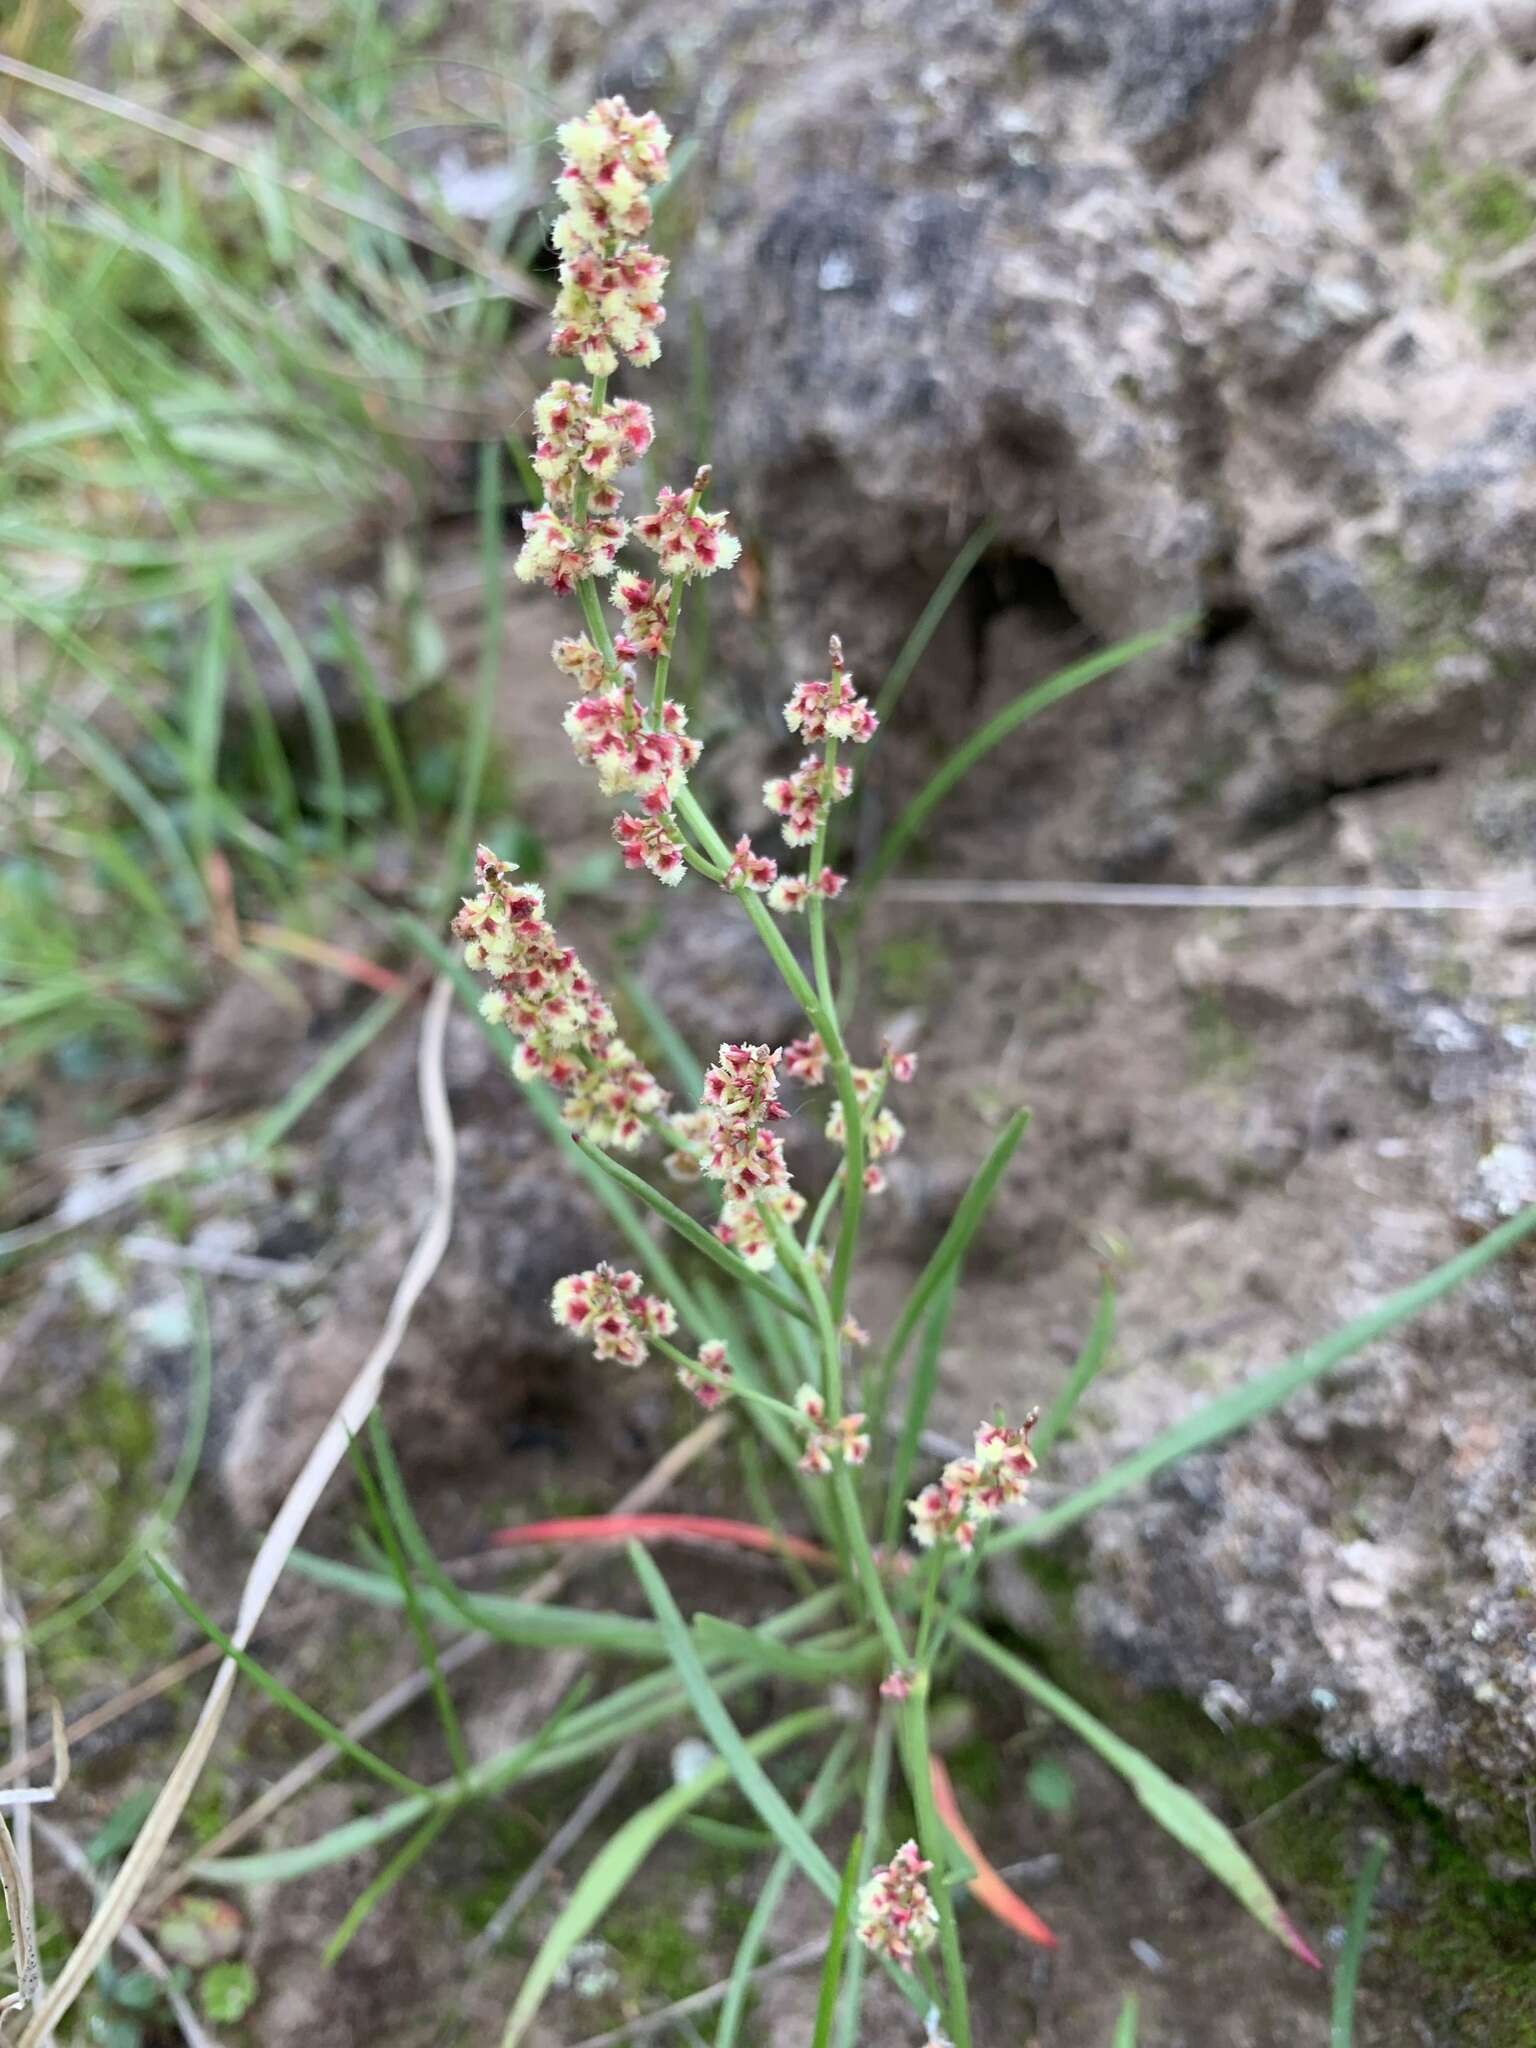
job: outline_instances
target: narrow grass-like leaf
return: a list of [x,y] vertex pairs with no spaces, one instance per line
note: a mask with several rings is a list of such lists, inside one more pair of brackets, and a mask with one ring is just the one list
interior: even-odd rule
[[503,619],[505,598],[499,443],[491,439],[481,445],[478,471],[477,510],[481,579],[480,647],[475,696],[458,770],[458,798],[446,841],[438,892],[451,900],[457,886],[457,878],[468,870],[490,746],[492,711],[505,657]]
[[629,1560],[658,1620],[668,1652],[700,1724],[750,1804],[825,1898],[834,1903],[839,1895],[839,1878],[834,1868],[758,1762],[750,1746],[745,1743],[711,1681],[688,1628],[658,1568],[640,1545],[630,1544]]
[[855,1835],[846,1858],[822,1970],[811,2048],[830,2048],[849,1925],[857,1892],[862,1850],[862,1836]]
[[210,597],[205,633],[193,667],[186,701],[185,724],[193,774],[191,789],[190,832],[195,856],[204,869],[214,847],[214,797],[219,785],[219,758],[230,664],[230,610],[227,586],[216,582]]
[[1102,1282],[1098,1306],[1089,1332],[1064,1386],[1033,1432],[1032,1442],[1036,1457],[1043,1460],[1107,1358],[1114,1331],[1115,1295],[1112,1279],[1106,1275]]
[[886,1550],[893,1551],[902,1533],[902,1516],[921,1435],[937,1384],[938,1366],[961,1267],[958,1260],[953,1263],[934,1293],[920,1340],[910,1390],[889,1477],[882,1534]]
[[245,575],[236,584],[239,595],[257,617],[287,671],[303,709],[320,784],[321,803],[328,819],[328,834],[333,851],[339,850],[344,839],[347,797],[341,751],[334,720],[313,660],[284,612],[257,577]]
[[158,1558],[151,1556],[147,1561],[151,1571],[185,1614],[259,1689],[312,1732],[386,1784],[413,1797],[432,1798],[430,1791],[356,1741],[276,1679],[248,1652],[235,1646],[231,1638],[205,1613]]
[[[750,1991],[750,1976],[767,1935],[777,1919],[782,1898],[797,1865],[787,1851],[780,1851],[770,1868],[738,1944],[716,2030],[714,2048],[734,2048]],[[844,1772],[857,1739],[853,1730],[844,1730],[824,1760],[802,1805],[800,1817],[809,1832],[819,1828],[835,1809],[846,1789]]]
[[975,565],[997,534],[999,522],[988,516],[967,538],[931,595],[881,684],[875,707],[882,726],[887,726],[914,670]]
[[914,1331],[947,1277],[963,1258],[984,1217],[995,1190],[1029,1124],[1032,1112],[1022,1109],[1012,1115],[974,1177],[945,1232],[911,1290],[882,1356],[874,1381],[872,1412],[876,1425],[882,1427],[888,1413],[894,1375]]
[[[514,2048],[525,2035],[563,1963],[577,1943],[587,1935],[642,1866],[658,1842],[689,1811],[740,1774],[722,1756],[681,1785],[675,1785],[624,1823],[588,1866],[544,1940],[523,1981],[502,2036],[501,2048]],[[830,1708],[809,1709],[776,1724],[747,1743],[735,1738],[749,1766],[761,1772],[760,1759],[814,1735],[835,1720]],[[786,1809],[790,1823],[804,1833],[802,1824]],[[832,1896],[837,1896],[836,1875],[831,1878]]]
[[936,807],[993,748],[1029,720],[1086,685],[1186,635],[1195,621],[1185,615],[1158,629],[1130,638],[1072,665],[1018,696],[960,745],[889,827],[868,870],[861,876],[857,890],[861,901],[873,894]]
[[678,1086],[690,1099],[697,1100],[704,1087],[704,1069],[662,1007],[636,976],[623,969],[617,976],[618,986],[625,1000],[636,1013]]
[[1473,1245],[1286,1362],[1209,1403],[1064,1500],[1025,1523],[995,1534],[989,1547],[996,1552],[1045,1542],[1101,1505],[1136,1486],[1167,1465],[1250,1424],[1400,1324],[1418,1314],[1536,1231],[1536,1205],[1532,1205]]
[[785,1554],[824,1568],[834,1563],[832,1555],[804,1538],[782,1535],[768,1527],[734,1519],[673,1511],[648,1511],[636,1513],[548,1518],[534,1523],[512,1525],[493,1532],[486,1541],[496,1548],[516,1548],[550,1543],[616,1545],[637,1541],[647,1544],[669,1540],[751,1550],[767,1555]]
[[1141,1752],[1108,1729],[1070,1697],[966,1619],[954,1622],[954,1634],[971,1650],[1065,1724],[1127,1781],[1143,1808],[1171,1836],[1204,1864],[1266,1929],[1275,1935],[1293,1954],[1316,1969],[1320,1965],[1287,1916],[1268,1883],[1230,1829],[1201,1802]]
[[[577,1712],[564,1704],[534,1738],[475,1766],[467,1790],[471,1798],[496,1798],[516,1783],[558,1775],[674,1718],[687,1707],[687,1696],[670,1668],[630,1682]],[[244,1856],[209,1859],[195,1866],[198,1877],[225,1883],[261,1883],[287,1880],[351,1857],[404,1831],[430,1811],[435,1800],[462,1801],[464,1790],[451,1781],[415,1798],[398,1801],[378,1814],[343,1824],[310,1842],[285,1849]],[[830,1588],[763,1623],[763,1632],[786,1637],[825,1618],[841,1602],[841,1588]],[[760,1680],[760,1673],[751,1666],[721,1672],[715,1685],[722,1698]]]
[[243,1155],[248,1162],[256,1160],[272,1149],[307,1111],[381,1033],[407,1003],[408,991],[380,997],[322,1054],[287,1094],[258,1120],[244,1140]]
[[871,1668],[879,1654],[879,1643],[855,1630],[838,1633],[837,1646],[796,1648],[762,1636],[760,1632],[705,1613],[695,1614],[692,1627],[702,1652],[759,1668],[764,1672],[797,1682],[825,1685],[856,1677],[860,1672]]
[[982,1851],[962,1814],[946,1768],[938,1755],[930,1755],[930,1777],[935,1807],[942,1824],[972,1865],[975,1873],[967,1885],[973,1897],[1000,1921],[1037,1946],[1056,1948],[1056,1937],[1034,1911],[1016,1895]]
[[394,715],[384,693],[372,661],[341,604],[333,598],[328,609],[328,618],[345,662],[357,689],[373,748],[392,795],[397,821],[408,838],[415,840],[420,829],[417,808],[395,724]]
[[[400,1590],[409,1623],[428,1677],[433,1700],[456,1776],[463,1782],[469,1770],[468,1752],[409,1565],[402,1536],[389,1507],[386,1491],[381,1487],[359,1445],[352,1444],[352,1460],[378,1540],[382,1546],[391,1573]],[[370,1418],[370,1437],[377,1444],[377,1410]]]
[[714,1236],[712,1232],[645,1180],[615,1160],[585,1138],[579,1136],[574,1140],[578,1149],[589,1162],[656,1214],[675,1232],[739,1285],[759,1293],[783,1313],[809,1324],[813,1321],[807,1308],[750,1267]]
[[163,1494],[122,1557],[92,1587],[30,1628],[26,1646],[36,1649],[71,1628],[104,1603],[140,1569],[145,1558],[158,1547],[175,1523],[196,1475],[204,1444],[211,1401],[212,1377],[212,1343],[205,1295],[200,1279],[192,1275],[186,1287],[193,1336],[192,1375],[184,1434],[177,1461]]
[[327,1968],[334,1966],[370,1913],[418,1861],[453,1817],[453,1808],[445,1807],[430,1816],[375,1877],[354,1902],[324,1947],[321,1958]]
[[[525,1602],[499,1595],[475,1595],[470,1606],[478,1626],[501,1641],[527,1647],[551,1648],[580,1647],[594,1653],[650,1660],[667,1655],[663,1635],[654,1622],[605,1612]],[[404,1604],[400,1588],[390,1577],[296,1549],[291,1560],[292,1570],[315,1582],[398,1611]],[[437,1620],[453,1620],[463,1618],[432,1586],[422,1586],[418,1594],[423,1610]]]
[[1354,2009],[1373,1899],[1387,1854],[1387,1843],[1379,1840],[1370,1844],[1357,1878],[1345,1940],[1334,1977],[1330,2021],[1330,2048],[1354,2048]]
[[1111,2048],[1137,2048],[1139,2012],[1139,2002],[1135,1993],[1127,1993],[1115,2026]]

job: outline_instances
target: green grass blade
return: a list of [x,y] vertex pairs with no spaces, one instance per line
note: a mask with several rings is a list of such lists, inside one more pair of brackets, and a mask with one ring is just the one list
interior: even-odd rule
[[889,722],[914,670],[977,562],[996,536],[999,522],[988,516],[968,537],[931,595],[881,685],[875,707],[883,727]]
[[576,1148],[591,1164],[658,1216],[676,1233],[741,1286],[761,1294],[780,1311],[810,1325],[813,1319],[807,1309],[751,1267],[713,1236],[712,1232],[645,1180],[581,1136],[576,1138]]
[[1070,1697],[966,1619],[955,1620],[954,1634],[971,1650],[1065,1724],[1129,1784],[1142,1807],[1171,1836],[1206,1866],[1263,1926],[1299,1958],[1318,1968],[1316,1959],[1283,1910],[1265,1878],[1234,1835],[1200,1800],[1168,1776],[1160,1767],[1097,1720]]
[[697,1100],[702,1093],[704,1082],[704,1069],[662,1007],[638,979],[627,971],[619,971],[617,984],[624,999],[635,1012],[680,1090],[691,1099]]
[[1186,635],[1195,621],[1184,615],[1165,626],[1121,642],[1063,670],[1017,697],[962,743],[902,811],[885,834],[871,866],[860,879],[857,890],[862,900],[872,894],[938,805],[986,755],[1023,724],[1086,685]]
[[862,1835],[855,1835],[846,1859],[822,1971],[811,2048],[830,2048],[833,2025],[836,2013],[849,1925],[857,1892],[863,1845]]
[[[500,1641],[533,1648],[581,1647],[593,1653],[652,1660],[667,1655],[663,1634],[654,1622],[607,1612],[524,1602],[501,1595],[476,1595],[471,1603],[476,1625]],[[388,1576],[295,1549],[291,1568],[311,1581],[388,1608],[403,1609],[401,1588]],[[432,1586],[417,1589],[422,1609],[434,1619],[453,1621],[461,1616]]]
[[1043,1460],[1107,1358],[1114,1331],[1116,1299],[1112,1280],[1106,1275],[1102,1282],[1097,1310],[1089,1332],[1066,1383],[1033,1432],[1033,1445],[1037,1458]]
[[210,1409],[212,1382],[212,1343],[204,1290],[195,1275],[186,1286],[193,1332],[193,1372],[183,1439],[174,1469],[163,1494],[122,1558],[85,1592],[34,1626],[25,1638],[28,1648],[37,1648],[71,1628],[103,1604],[136,1573],[174,1525],[193,1482],[200,1462]]
[[[410,1569],[401,1533],[389,1504],[387,1492],[369,1467],[367,1458],[355,1442],[351,1445],[352,1459],[374,1528],[393,1576],[400,1589],[408,1621],[426,1672],[450,1760],[460,1783],[465,1781],[471,1765],[460,1725]],[[370,1438],[376,1454],[381,1431],[376,1411],[370,1418]]]
[[215,799],[219,786],[219,759],[230,665],[231,613],[227,585],[216,583],[210,595],[206,628],[192,672],[185,708],[185,726],[192,771],[190,795],[190,835],[195,858],[204,873],[215,844]]
[[1418,1314],[1536,1230],[1536,1205],[1532,1205],[1473,1245],[1286,1362],[1209,1403],[1068,1498],[1025,1523],[995,1534],[989,1547],[997,1551],[1045,1542],[1107,1501],[1136,1486],[1167,1465],[1250,1424],[1400,1324]]
[[320,1738],[392,1788],[414,1797],[432,1798],[429,1790],[360,1744],[270,1674],[249,1653],[236,1647],[222,1629],[208,1616],[158,1558],[151,1556],[147,1561],[150,1570],[184,1613],[261,1691]]
[[333,598],[327,612],[338,645],[358,692],[373,748],[391,792],[397,821],[406,836],[415,841],[419,831],[419,817],[391,707],[385,696],[373,664],[341,604]]
[[1373,1898],[1387,1854],[1387,1844],[1377,1840],[1369,1847],[1357,1878],[1346,1936],[1334,1978],[1331,2007],[1330,2048],[1354,2048],[1354,2008]]
[[1139,2001],[1134,1993],[1127,1993],[1115,2026],[1111,2048],[1137,2048],[1139,2012]]
[[203,876],[184,842],[171,813],[111,746],[55,698],[48,708],[48,720],[74,756],[124,804],[159,850],[176,884],[183,916],[196,923],[206,919],[206,889]]
[[707,1674],[694,1640],[658,1568],[641,1546],[629,1544],[629,1559],[660,1626],[666,1648],[702,1728],[750,1804],[811,1881],[829,1902],[835,1903],[839,1894],[839,1877],[830,1862],[778,1790],[742,1738]]
[[[771,1865],[738,1944],[716,2030],[714,2048],[734,2048],[750,1991],[750,1976],[768,1934],[777,1919],[783,1895],[796,1868],[793,1857],[781,1850]],[[801,1818],[808,1831],[819,1828],[836,1808],[845,1791],[844,1772],[857,1739],[853,1730],[845,1730],[824,1759],[801,1808]]]
[[[682,1784],[672,1787],[628,1820],[593,1858],[556,1919],[526,1975],[506,2023],[500,2048],[514,2048],[524,2037],[567,1955],[592,1929],[645,1862],[657,1844],[693,1807],[740,1775],[722,1757]],[[810,1709],[777,1723],[745,1744],[735,1738],[749,1766],[761,1772],[759,1759],[812,1736],[834,1720],[831,1709]],[[832,1895],[836,1896],[837,1880],[832,1876]],[[802,1826],[790,1812],[791,1825]]]
[[877,1428],[882,1428],[888,1413],[894,1375],[912,1335],[944,1281],[965,1254],[981,1222],[997,1186],[1029,1124],[1032,1112],[1020,1109],[1009,1119],[972,1181],[951,1222],[912,1289],[884,1351],[875,1378],[872,1412]]
[[460,875],[468,872],[490,744],[493,705],[500,681],[504,656],[504,583],[499,445],[489,440],[481,446],[478,476],[477,507],[482,593],[480,649],[476,693],[458,772],[459,792],[440,871],[438,893],[449,901],[453,898]]
[[895,1550],[903,1532],[902,1516],[919,1442],[937,1383],[938,1367],[960,1272],[960,1261],[954,1261],[933,1296],[918,1349],[911,1387],[889,1478],[882,1534],[887,1551]]
[[243,1155],[248,1163],[270,1151],[333,1083],[373,1042],[406,1004],[409,995],[403,992],[381,996],[335,1041],[282,1100],[265,1113],[246,1136]]
[[431,1845],[453,1817],[453,1809],[445,1807],[431,1815],[375,1877],[354,1902],[324,1947],[321,1958],[327,1968],[334,1966],[368,1916],[394,1886],[404,1877]]
[[293,775],[270,702],[257,674],[244,638],[236,634],[233,640],[234,664],[241,694],[251,728],[255,758],[276,825],[292,860],[297,861],[303,852],[300,804]]
[[794,1648],[763,1636],[760,1632],[705,1613],[697,1613],[693,1620],[693,1632],[702,1654],[757,1667],[760,1671],[796,1682],[826,1685],[853,1677],[872,1667],[879,1653],[879,1643],[854,1631],[838,1633],[837,1646]]
[[308,727],[331,849],[339,852],[344,840],[347,802],[345,777],[336,726],[316,668],[304,643],[265,586],[253,576],[244,575],[237,584],[238,593],[258,619],[291,678]]

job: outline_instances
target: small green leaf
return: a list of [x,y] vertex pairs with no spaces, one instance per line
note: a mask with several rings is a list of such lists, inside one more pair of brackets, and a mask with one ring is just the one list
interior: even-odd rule
[[1139,2001],[1134,1993],[1127,1993],[1116,2026],[1111,2048],[1137,2048],[1139,2011]]
[[242,2019],[256,2000],[258,1989],[257,1977],[249,1964],[236,1960],[216,1964],[204,1973],[198,1985],[199,2003],[206,2018],[215,2023],[236,2023]]
[[1050,1758],[1041,1758],[1031,1766],[1026,1779],[1026,1789],[1030,1798],[1043,1811],[1052,1815],[1064,1815],[1070,1812],[1076,1798],[1076,1787],[1070,1772],[1059,1762]]
[[1368,1850],[1356,1881],[1350,1919],[1334,1980],[1331,2015],[1330,2048],[1353,2048],[1355,2000],[1374,1894],[1387,1855],[1387,1844],[1376,1840]]
[[92,1866],[100,1866],[131,1845],[155,1801],[156,1789],[150,1785],[141,1787],[130,1793],[114,1808],[98,1831],[86,1844],[85,1853]]
[[841,1981],[848,1929],[857,1893],[862,1851],[862,1837],[856,1834],[846,1858],[822,1973],[811,2048],[829,2048]]
[[1282,1908],[1265,1878],[1231,1831],[1202,1802],[1166,1774],[1158,1765],[1095,1719],[1074,1700],[965,1619],[954,1623],[955,1634],[974,1652],[1058,1718],[1125,1779],[1147,1813],[1233,1892],[1248,1911],[1295,1955],[1315,1968],[1321,1966]]
[[[1031,1121],[1030,1110],[1015,1111],[977,1171],[946,1230],[911,1291],[886,1346],[876,1375],[873,1413],[876,1423],[882,1425],[888,1412],[894,1374],[917,1325],[949,1275],[963,1259],[1006,1168]],[[917,1381],[909,1401],[908,1428],[913,1402],[922,1400]]]

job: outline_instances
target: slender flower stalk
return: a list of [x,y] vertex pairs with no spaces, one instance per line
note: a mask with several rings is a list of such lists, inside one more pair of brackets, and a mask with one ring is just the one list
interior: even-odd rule
[[[658,120],[610,97],[561,129],[560,216],[552,235],[561,270],[551,349],[577,359],[588,380],[559,376],[536,403],[534,463],[546,501],[527,515],[517,574],[577,598],[583,631],[554,644],[553,666],[573,691],[563,729],[603,795],[624,801],[612,827],[625,866],[676,889],[695,871],[736,899],[805,1019],[805,1034],[782,1046],[728,1038],[720,1044],[697,1106],[677,1111],[628,1044],[595,982],[546,921],[542,894],[486,849],[455,927],[470,964],[492,978],[483,1013],[513,1032],[518,1077],[552,1083],[585,1155],[739,1282],[773,1338],[780,1387],[805,1374],[792,1402],[765,1391],[748,1355],[695,1328],[692,1351],[677,1342],[678,1313],[631,1270],[602,1263],[560,1279],[551,1298],[555,1321],[602,1360],[633,1370],[658,1353],[687,1397],[708,1409],[741,1405],[782,1455],[835,1548],[852,1600],[881,1640],[884,1756],[896,1726],[918,1834],[868,1873],[859,1895],[858,1935],[863,1948],[927,1987],[929,1949],[942,1957],[945,1989],[929,2033],[970,2048],[965,1993],[928,1773],[926,1701],[960,1557],[974,1560],[976,1529],[1020,1496],[1033,1465],[1028,1429],[981,1424],[970,1456],[952,1461],[908,1506],[923,1576],[906,1587],[909,1559],[875,1553],[856,1477],[886,1450],[847,1395],[846,1354],[868,1338],[849,1306],[864,1198],[879,1193],[904,1129],[884,1097],[914,1075],[915,1056],[886,1047],[878,1065],[854,1064],[834,979],[828,919],[846,883],[827,863],[830,814],[854,789],[854,756],[879,725],[832,638],[827,673],[791,686],[783,722],[803,750],[797,765],[765,782],[762,800],[790,854],[809,849],[803,871],[716,826],[694,786],[703,749],[668,686],[689,587],[700,578],[731,570],[742,549],[726,511],[706,507],[711,472],[701,467],[685,490],[662,486],[653,507],[626,518],[622,484],[656,433],[649,407],[609,391],[619,366],[644,367],[659,355],[667,263],[646,247],[651,191],[665,177],[669,137]],[[800,1235],[807,1205],[791,1171],[792,1103],[830,1087],[824,1130],[843,1155]],[[719,1202],[707,1226],[598,1148],[636,1149],[653,1137],[682,1200]],[[811,969],[804,968],[780,921],[804,915]],[[781,1265],[789,1294],[758,1277]],[[631,545],[652,558],[639,568],[622,557]]]

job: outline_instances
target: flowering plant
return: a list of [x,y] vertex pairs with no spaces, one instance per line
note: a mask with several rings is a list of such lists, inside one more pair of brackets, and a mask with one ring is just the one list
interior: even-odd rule
[[[944,1331],[963,1256],[1028,1120],[1010,1117],[878,1352],[859,1321],[856,1264],[865,1200],[879,1196],[904,1129],[886,1097],[914,1080],[916,1055],[891,1045],[859,1065],[831,967],[826,920],[847,882],[828,862],[829,823],[881,721],[831,640],[825,676],[793,682],[782,715],[803,756],[763,786],[763,806],[796,864],[718,829],[697,787],[702,749],[668,683],[685,601],[695,581],[730,570],[741,552],[727,513],[708,505],[709,469],[626,518],[620,481],[654,441],[650,409],[608,391],[613,373],[657,359],[667,265],[644,242],[670,142],[660,120],[611,97],[560,129],[560,284],[551,349],[579,359],[591,382],[557,379],[533,408],[544,505],[526,514],[517,574],[577,600],[582,629],[553,647],[554,666],[575,692],[563,725],[603,795],[622,800],[612,828],[625,865],[673,888],[691,877],[736,899],[805,1018],[804,1033],[779,1046],[729,1036],[681,1104],[625,1040],[603,992],[547,921],[542,893],[486,848],[454,927],[470,967],[490,978],[481,1015],[513,1033],[517,1077],[556,1090],[562,1119],[649,1274],[602,1263],[558,1281],[553,1318],[607,1370],[663,1359],[716,1427],[754,1432],[797,1493],[805,1535],[697,1516],[612,1516],[613,1537],[681,1535],[750,1545],[829,1572],[832,1583],[753,1632],[700,1616],[689,1629],[647,1550],[629,1549],[680,1688],[729,1776],[835,1912],[821,2009],[854,2041],[866,1967],[884,1968],[937,2040],[967,2048],[972,2037],[956,1907],[966,1890],[1028,1940],[1054,1946],[1052,1934],[986,1862],[929,1741],[934,1680],[962,1655],[987,1662],[1094,1747],[1168,1829],[1301,1959],[1315,1961],[1242,1846],[1217,1818],[970,1618],[982,1557],[1049,1534],[1189,1447],[1247,1421],[1302,1382],[1285,1366],[1239,1403],[1215,1403],[1203,1435],[1189,1423],[1081,1492],[1022,1522],[1031,1477],[1108,1352],[1114,1310],[1109,1278],[1081,1357],[1048,1415],[989,1416],[926,1483],[916,1474]],[[575,1934],[584,1930],[634,1862],[584,1884],[549,1934],[507,2022],[506,2048],[520,2041]],[[744,1738],[724,1701],[730,1690],[766,1672],[831,1689],[829,1703]],[[820,1090],[838,1166],[819,1190],[802,1190],[787,1139],[796,1111]],[[792,1811],[762,1760],[815,1735],[827,1750],[803,1810]],[[863,1816],[842,1884],[815,1831],[853,1795]],[[711,1273],[694,1282],[639,1224],[635,1204],[651,1209]],[[1428,1281],[1339,1335],[1337,1357],[1420,1305]],[[612,1156],[648,1147],[697,1213]],[[734,1975],[717,2042],[728,2048],[741,2009]],[[891,1824],[897,1759],[914,1833]],[[897,1413],[900,1370],[915,1339],[919,1353]],[[656,558],[641,571],[621,560],[632,544]],[[1435,1291],[1461,1277],[1455,1260],[1431,1279]]]

